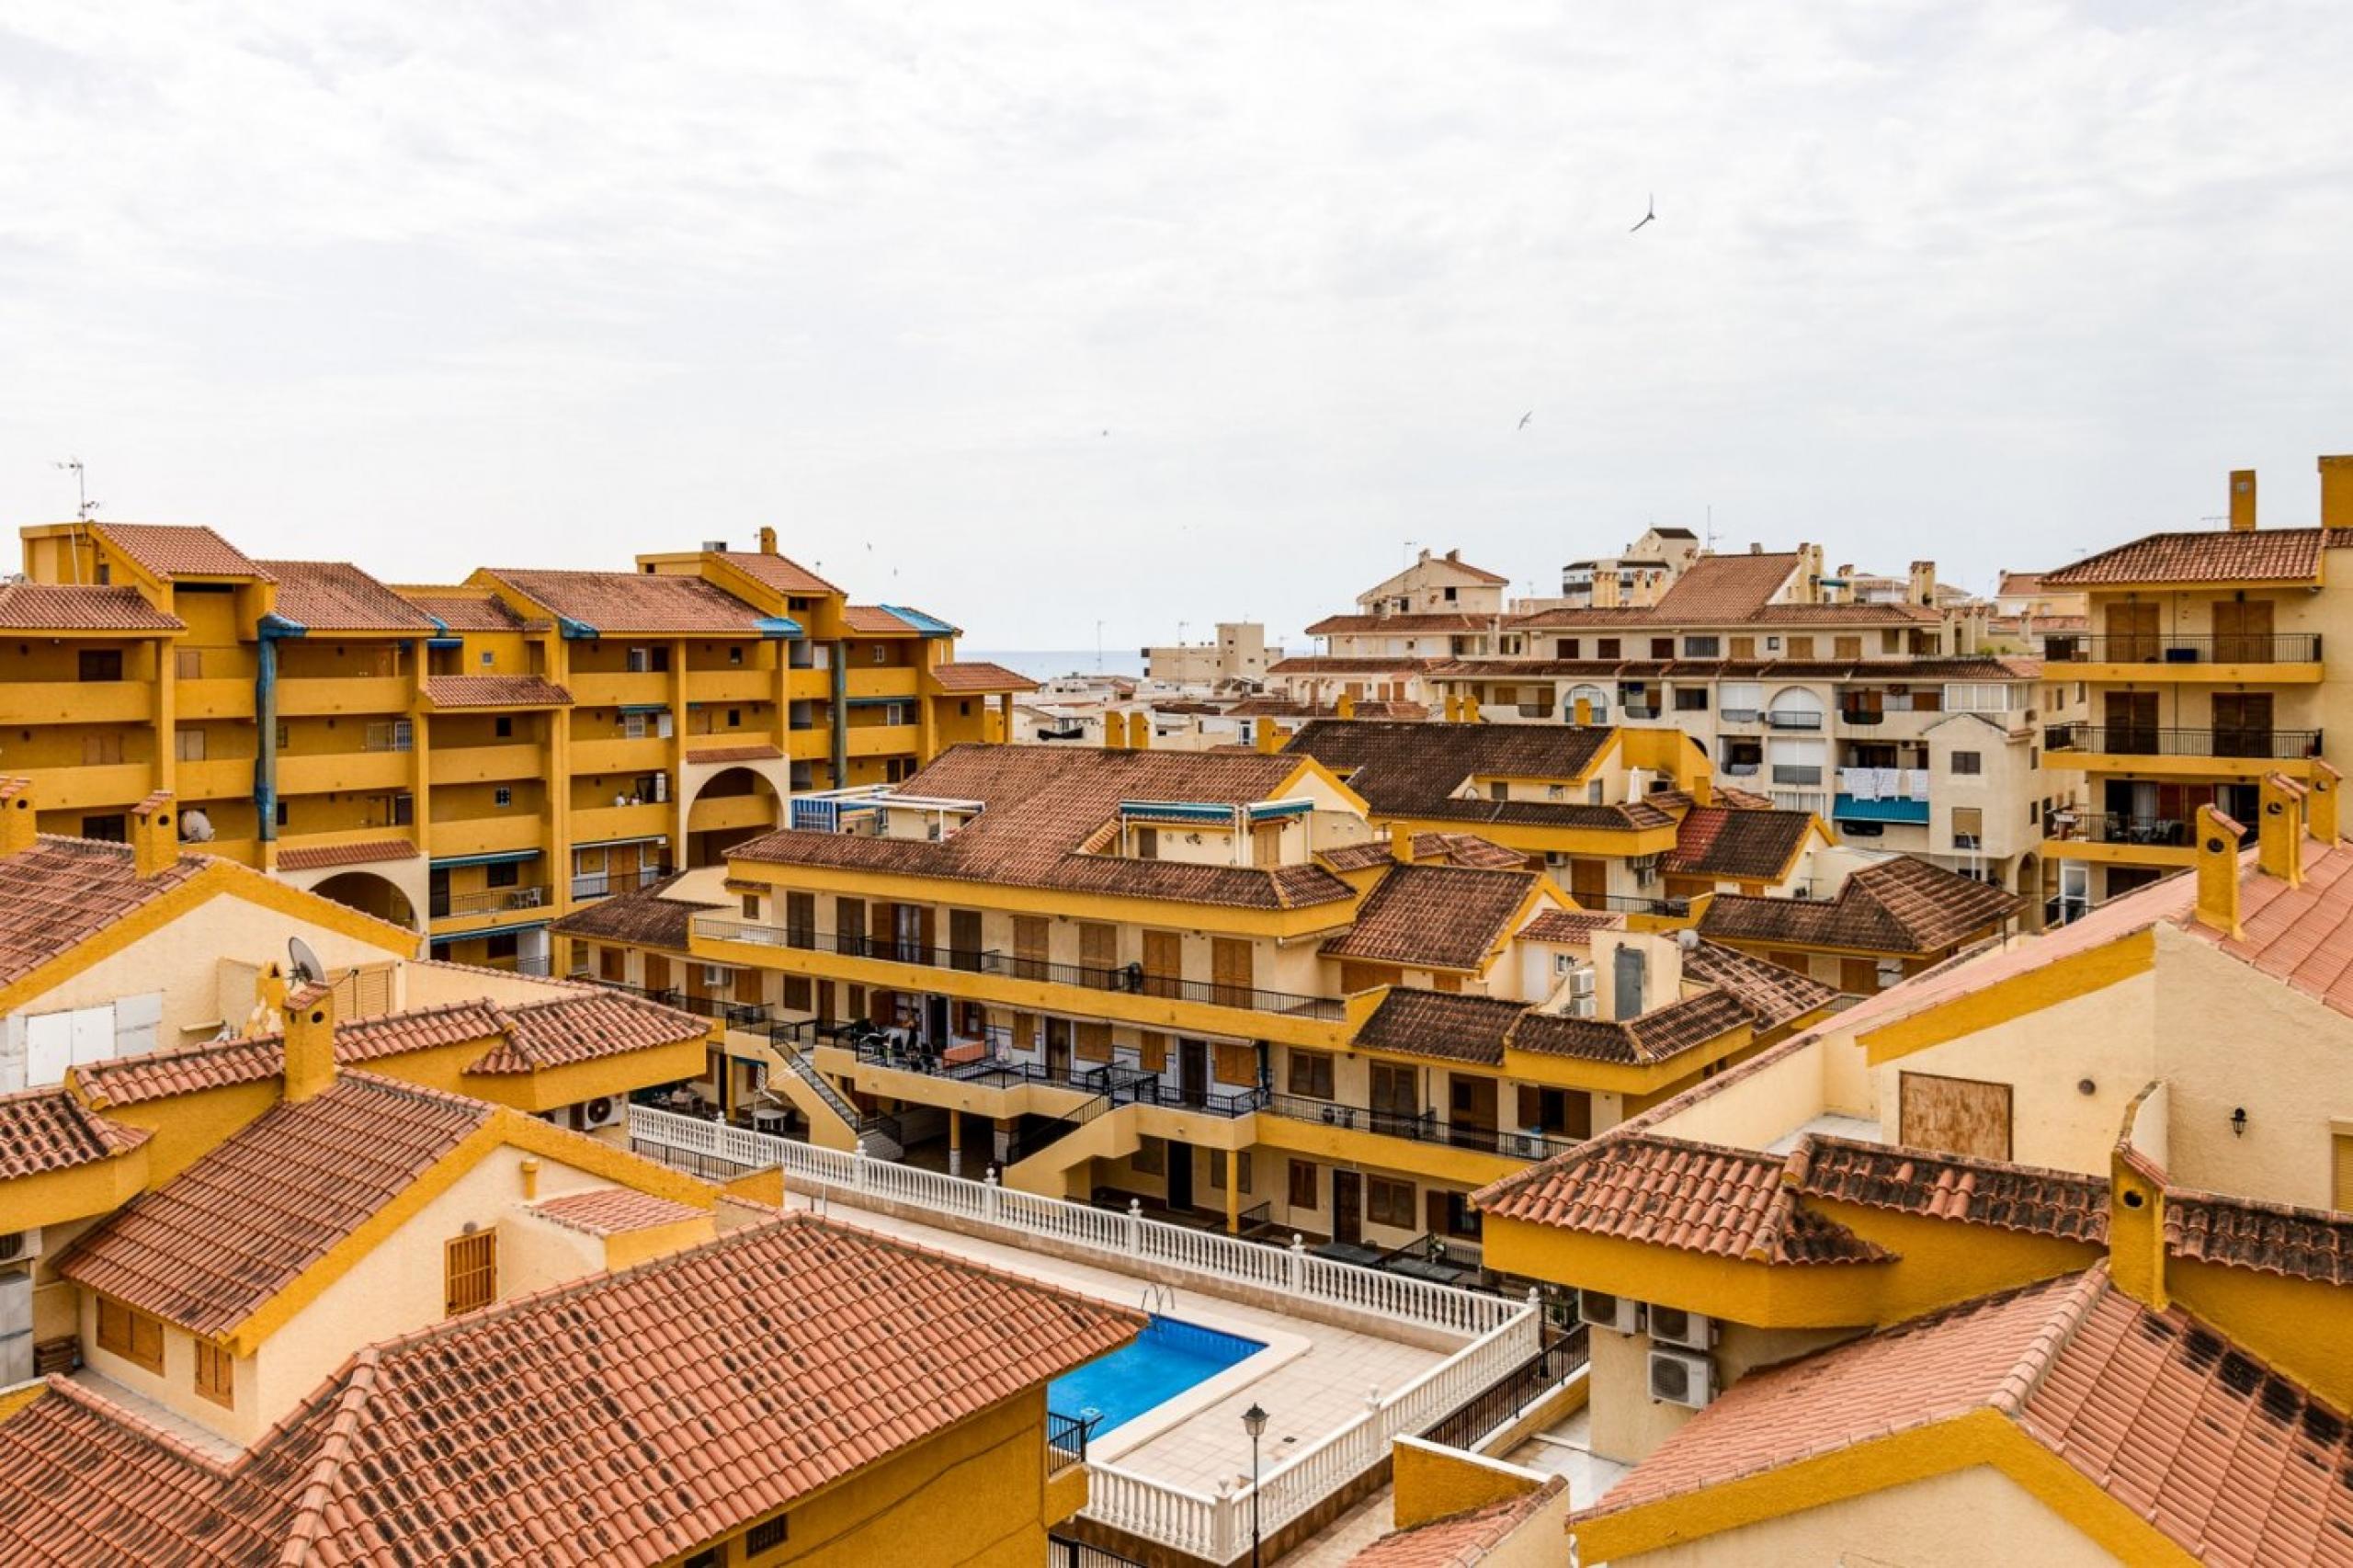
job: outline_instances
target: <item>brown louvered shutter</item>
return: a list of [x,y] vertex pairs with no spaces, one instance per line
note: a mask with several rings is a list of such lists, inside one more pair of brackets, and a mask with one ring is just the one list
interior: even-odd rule
[[1245,939],[1219,937],[1212,939],[1212,977],[1216,1000],[1226,1006],[1251,1006],[1254,984],[1254,960],[1252,944]]
[[1050,922],[1042,916],[1015,916],[1014,925],[1015,973],[1019,978],[1047,979],[1050,947]]
[[1255,1086],[1256,1080],[1256,1052],[1251,1045],[1220,1042],[1215,1047],[1217,1077],[1230,1085],[1239,1086]]
[[2353,1134],[2339,1133],[2334,1136],[2334,1208],[2341,1211],[2353,1210]]
[[1142,962],[1145,993],[1155,996],[1173,997],[1179,994],[1183,968],[1181,935],[1174,932],[1145,931],[1142,937]]
[[1075,1055],[1082,1062],[1107,1062],[1112,1059],[1112,1040],[1110,1025],[1100,1021],[1084,1020],[1077,1023],[1075,1028]]
[[1167,1066],[1168,1035],[1159,1031],[1142,1031],[1139,1036],[1140,1047],[1140,1064],[1145,1071],[1165,1072]]

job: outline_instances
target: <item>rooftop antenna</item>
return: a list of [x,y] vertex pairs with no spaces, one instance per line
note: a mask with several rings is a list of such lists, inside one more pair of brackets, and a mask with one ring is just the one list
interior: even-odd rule
[[1104,663],[1104,621],[1099,619],[1096,622],[1097,641],[1097,668],[1098,675],[1103,672]]
[[1712,525],[1712,506],[1710,503],[1705,508],[1704,517],[1705,547],[1708,553],[1714,553],[1715,536]]
[[1408,540],[1403,542],[1401,553],[1401,565],[1410,566],[1412,560],[1412,553],[1418,541]]
[[62,471],[71,471],[74,476],[77,493],[77,518],[85,523],[91,520],[101,504],[87,497],[86,491],[85,465],[77,457],[56,462],[53,466]]

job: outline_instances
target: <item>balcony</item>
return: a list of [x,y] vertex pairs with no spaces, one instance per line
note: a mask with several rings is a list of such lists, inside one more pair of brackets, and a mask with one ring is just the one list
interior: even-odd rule
[[729,1028],[750,1030],[771,1028],[765,1005],[694,994],[674,988],[653,990],[626,983],[588,976],[584,977],[605,988],[641,997],[698,1017],[718,1020]]
[[494,815],[434,821],[431,826],[432,853],[438,858],[454,858],[471,855],[512,853],[543,847],[547,824],[534,812],[523,810]]
[[1820,731],[1823,727],[1823,713],[1818,710],[1774,710],[1766,714],[1768,725],[1774,730],[1802,731]]
[[1015,957],[995,949],[970,949],[928,946],[911,940],[877,939],[861,933],[836,934],[801,930],[714,916],[698,916],[693,923],[693,935],[710,939],[831,954],[910,967],[955,971],[1067,986],[1092,991],[1194,1003],[1334,1023],[1346,1019],[1344,1001],[1149,973],[1139,964],[1105,968]]
[[2129,634],[2057,634],[2045,639],[2043,656],[2046,665],[2102,666],[2118,671],[2113,676],[2086,670],[2074,671],[2091,679],[2237,678],[2211,673],[2217,665],[2232,671],[2246,666],[2313,666],[2313,678],[2317,678],[2323,642],[2320,633],[2234,633],[2197,636]]
[[277,708],[281,717],[368,713],[402,713],[407,710],[412,693],[411,680],[398,675],[330,677],[282,678],[278,685]]
[[2051,726],[2045,733],[2048,752],[2129,756],[2277,760],[2307,760],[2323,756],[2323,732],[2316,730],[2285,730],[2213,727],[2194,729],[2075,722]]
[[1620,711],[1624,720],[1634,722],[1653,721],[1658,718],[1662,710],[1658,705],[1629,702],[1621,705]]
[[1438,1119],[1434,1110],[1414,1113],[1358,1107],[1276,1092],[1266,1096],[1265,1110],[1290,1119],[1454,1148],[1536,1161],[1576,1148],[1578,1141],[1536,1131],[1450,1123]]
[[2192,826],[2188,821],[2114,812],[2054,812],[2047,827],[2047,835],[2053,840],[2152,847],[2189,847]]
[[431,760],[431,781],[435,786],[494,781],[540,777],[543,771],[539,746],[529,743],[469,746],[434,746]]
[[847,729],[846,738],[847,755],[852,757],[883,756],[914,754],[918,747],[919,733],[917,726],[912,724],[852,726]]
[[437,919],[467,917],[546,908],[551,903],[551,889],[545,886],[515,886],[460,892],[436,892],[430,899],[430,915]]
[[255,715],[255,677],[249,673],[241,676],[212,676],[177,679],[175,684],[174,699],[176,717],[182,722],[207,719],[252,719]]
[[1927,798],[1863,797],[1842,791],[1834,797],[1831,815],[1835,822],[1859,822],[1924,826],[1928,824],[1931,813],[1930,803]]
[[572,878],[571,896],[574,902],[580,903],[642,890],[673,874],[673,867],[662,864],[650,867],[642,867],[635,871],[580,873]]
[[688,671],[687,685],[688,700],[705,703],[740,702],[746,703],[772,700],[777,693],[775,671],[729,666]]
[[673,808],[667,803],[651,802],[637,805],[604,806],[574,810],[571,820],[571,838],[575,844],[662,837],[667,835],[673,827]]
[[1823,781],[1824,768],[1818,765],[1794,765],[1774,764],[1770,770],[1770,780],[1772,784],[1784,787],[1818,787]]
[[280,793],[287,796],[331,792],[398,790],[409,789],[413,781],[414,759],[405,752],[348,751],[309,755],[280,753],[277,767],[277,783]]
[[175,789],[181,801],[191,802],[222,800],[247,800],[253,796],[255,758],[248,756],[179,760],[175,767]]
[[658,771],[667,767],[671,740],[655,734],[638,738],[623,736],[575,741],[570,750],[570,770],[575,775],[600,775]]
[[917,672],[910,666],[862,666],[853,665],[846,671],[847,695],[851,699],[899,698],[913,699],[917,693]]
[[1753,707],[1730,707],[1718,710],[1719,725],[1747,726],[1756,724],[1760,716],[1759,710]]
[[670,675],[666,672],[631,672],[626,671],[574,672],[565,681],[579,707],[593,708],[666,705],[670,699]]
[[90,681],[31,681],[0,684],[0,724],[24,726],[59,723],[140,723],[153,717],[155,696],[153,682],[132,680],[94,680]]

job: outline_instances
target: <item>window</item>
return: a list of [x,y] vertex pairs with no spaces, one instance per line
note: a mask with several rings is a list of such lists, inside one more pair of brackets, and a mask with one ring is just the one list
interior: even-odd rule
[[1620,657],[1621,640],[1617,638],[1601,638],[1597,640],[1597,657],[1603,659],[1615,659]]
[[1951,836],[1956,848],[1975,848],[1979,846],[1983,830],[1983,812],[1980,807],[1953,807],[1951,811]]
[[1411,1066],[1376,1062],[1370,1065],[1370,1108],[1377,1116],[1389,1116],[1410,1119],[1418,1115],[1418,1072]]
[[[760,902],[758,894],[745,893],[741,896],[741,909],[744,919],[756,922],[759,917]],[[813,914],[813,895],[800,895],[808,899]]]
[[1555,658],[1563,660],[1574,660],[1579,657],[1580,640],[1574,638],[1561,638],[1555,640]]
[[1690,658],[1713,658],[1718,656],[1721,646],[1719,637],[1712,635],[1695,635],[1684,637],[1684,655]]
[[781,1006],[790,1011],[808,1012],[813,1010],[813,983],[811,977],[803,975],[784,975],[781,983]]
[[161,1320],[111,1297],[100,1295],[97,1310],[98,1346],[160,1375],[163,1370],[163,1327]]
[[1288,1162],[1288,1200],[1290,1208],[1311,1210],[1320,1207],[1320,1167],[1313,1162],[1292,1159]]
[[726,722],[729,728],[740,728],[742,721],[740,709],[727,709]]
[[1376,1176],[1368,1176],[1366,1186],[1366,1217],[1372,1223],[1408,1229],[1415,1228],[1415,1188],[1413,1183],[1394,1181]]
[[489,1305],[496,1297],[495,1231],[485,1229],[453,1237],[445,1245],[445,1314],[452,1316]]
[[1704,711],[1708,710],[1708,692],[1704,687],[1678,687],[1674,693],[1674,707],[1676,710],[1687,712]]
[[1131,1167],[1139,1176],[1162,1176],[1165,1175],[1167,1143],[1163,1140],[1149,1136],[1142,1136],[1137,1149],[1131,1158]]
[[508,861],[490,864],[485,869],[485,886],[493,889],[512,888],[520,886],[520,862]]
[[1329,1100],[1334,1096],[1334,1058],[1328,1052],[1293,1048],[1289,1051],[1289,1092],[1295,1095]]
[[[1209,1174],[1208,1186],[1212,1190],[1222,1192],[1225,1191],[1228,1155],[1215,1149],[1207,1150]],[[1238,1153],[1237,1174],[1240,1192],[1248,1193],[1253,1187],[1252,1154],[1246,1151]]]
[[[121,813],[85,815],[82,820],[80,835],[83,838],[100,842],[127,843],[127,818]],[[284,806],[281,801],[279,810],[283,812]]]
[[1943,706],[1947,711],[2000,712],[2009,710],[2012,706],[2013,688],[2007,686],[1987,683],[1984,684],[1947,684],[1944,687]]
[[120,681],[123,677],[122,653],[118,650],[82,650],[78,656],[78,678],[84,682]]
[[503,809],[512,806],[512,791],[509,786],[498,786],[494,789],[494,803],[495,807]]
[[1950,770],[1954,775],[1968,776],[1981,775],[1982,770],[1982,757],[1979,752],[1956,750],[1950,754]]
[[741,666],[744,662],[744,650],[741,645],[733,645],[729,648],[729,661],[732,665]]
[[1443,1217],[1443,1231],[1449,1235],[1475,1242],[1482,1237],[1482,1215],[1470,1204],[1468,1193],[1451,1192],[1445,1195],[1445,1208]]
[[1451,603],[1458,602],[1458,589],[1452,585],[1443,588],[1443,597],[1445,602]]
[[123,735],[119,731],[85,735],[83,766],[106,766],[119,764],[124,760]]
[[744,1536],[745,1554],[750,1556],[770,1551],[785,1543],[789,1538],[787,1516],[780,1515],[775,1517],[752,1526]]
[[175,741],[176,758],[181,761],[203,761],[206,756],[205,732],[200,729],[185,729],[176,731]]
[[1673,637],[1654,637],[1650,643],[1650,656],[1656,660],[1672,660],[1675,655],[1675,644]]
[[2336,1132],[2332,1136],[2333,1154],[2333,1207],[2340,1210],[2353,1210],[2353,1133]]
[[1790,659],[1812,659],[1815,653],[1815,639],[1812,634],[1802,635],[1791,635],[1787,640],[1787,653]]
[[281,828],[288,827],[290,821],[290,806],[287,801],[280,799],[276,803],[274,812],[275,824]]
[[722,1549],[714,1545],[682,1560],[680,1568],[721,1568],[722,1559]]
[[233,1406],[233,1357],[226,1348],[210,1340],[199,1338],[195,1341],[195,1388],[200,1396],[223,1406]]
[[494,722],[494,736],[501,739],[511,738],[513,734],[513,721],[511,717],[503,716],[495,718]]
[[494,668],[494,653],[489,650],[483,650],[479,655],[479,661],[480,667],[486,668]]

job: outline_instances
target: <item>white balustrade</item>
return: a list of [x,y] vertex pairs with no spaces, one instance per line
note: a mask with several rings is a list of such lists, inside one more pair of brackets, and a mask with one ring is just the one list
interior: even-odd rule
[[[628,1113],[631,1141],[726,1160],[751,1168],[781,1167],[787,1176],[1060,1242],[1131,1263],[1148,1262],[1222,1282],[1255,1286],[1472,1337],[1468,1345],[1402,1387],[1377,1399],[1363,1415],[1266,1472],[1257,1490],[1259,1527],[1267,1534],[1310,1509],[1380,1461],[1396,1437],[1421,1433],[1535,1353],[1540,1341],[1540,1313],[1534,1306],[1307,1255],[1302,1248],[1268,1246],[1074,1202],[1000,1188],[994,1179],[970,1180],[636,1105]],[[1090,1500],[1084,1513],[1106,1525],[1211,1562],[1229,1562],[1246,1542],[1252,1492],[1247,1486],[1210,1497],[1100,1461],[1090,1460]]]

